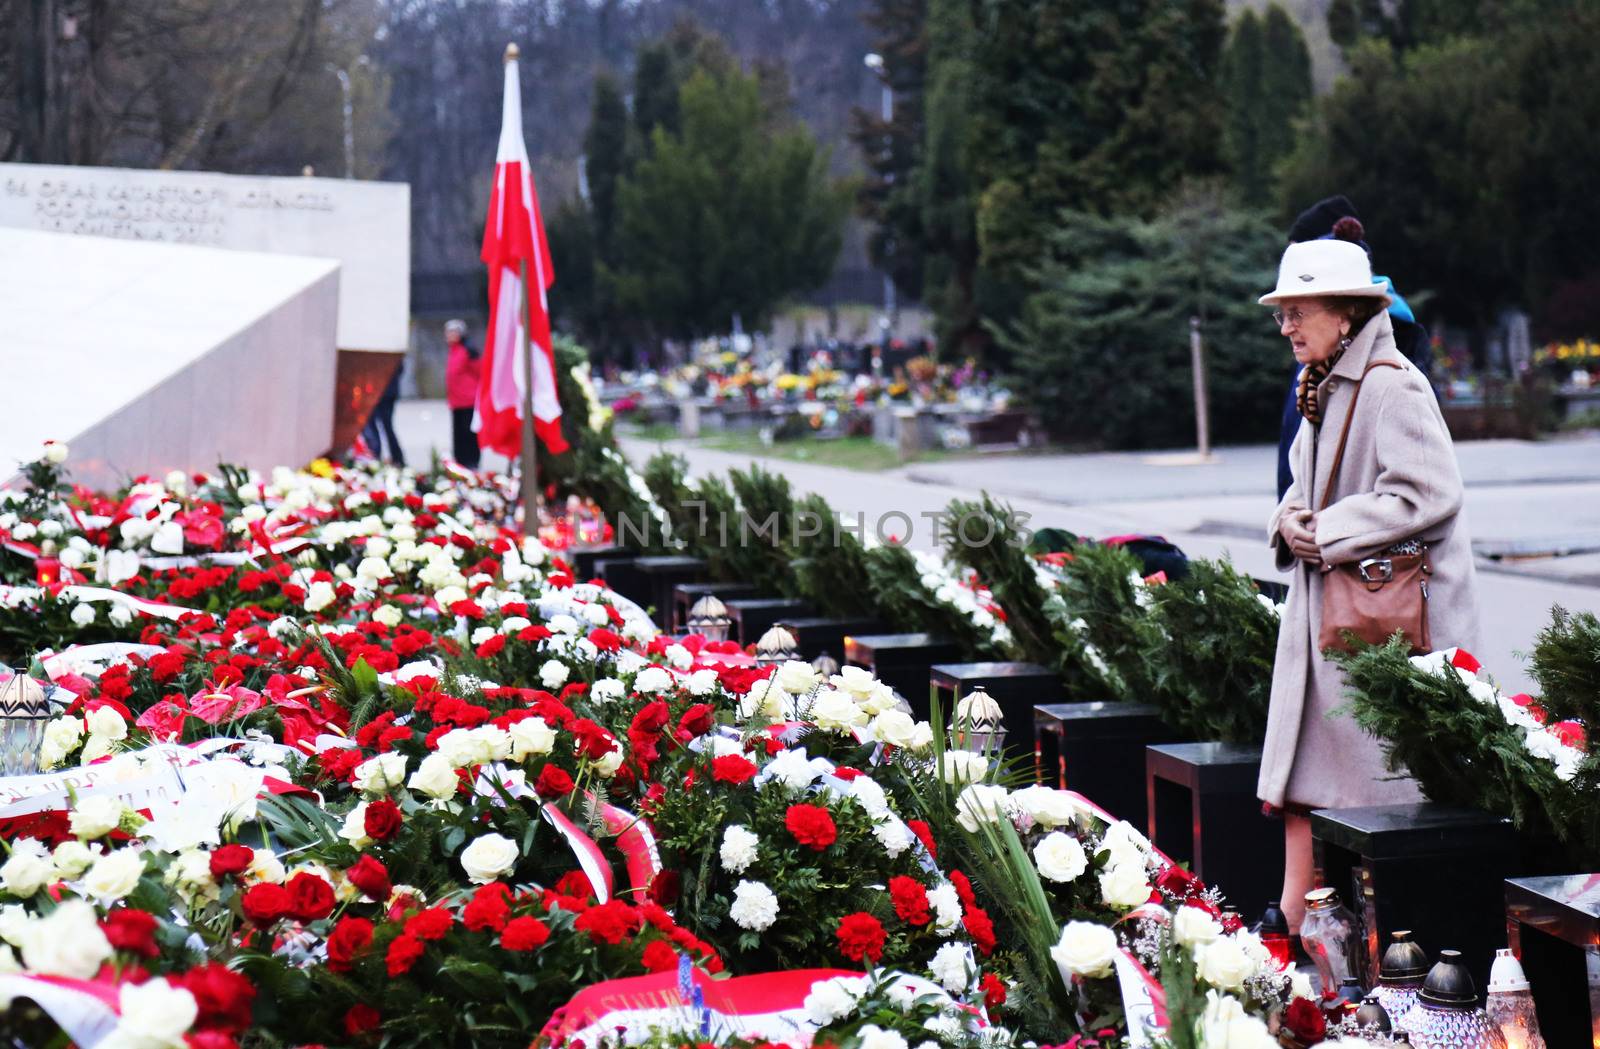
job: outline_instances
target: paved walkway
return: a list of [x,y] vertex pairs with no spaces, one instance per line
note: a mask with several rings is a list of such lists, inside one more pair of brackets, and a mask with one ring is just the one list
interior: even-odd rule
[[[1265,523],[1275,502],[1275,449],[1256,446],[1222,449],[1211,464],[1195,465],[1183,453],[1107,453],[1078,455],[978,456],[870,473],[786,460],[764,460],[765,466],[786,476],[798,492],[817,492],[852,522],[864,514],[866,525],[925,548],[934,545],[930,516],[943,510],[951,500],[987,491],[1028,516],[1027,527],[1055,526],[1093,537],[1137,532],[1163,534],[1193,556],[1228,557],[1248,572],[1267,579],[1276,575],[1265,541]],[[1530,687],[1522,658],[1555,604],[1600,613],[1600,437],[1565,440],[1462,442],[1457,450],[1467,488],[1466,515],[1480,554],[1479,573],[1482,635],[1479,657],[1511,689]],[[396,424],[409,454],[425,461],[431,447],[449,448],[448,415],[439,402],[401,403]],[[660,444],[624,438],[622,448],[637,465],[663,446],[686,458],[694,477],[747,465],[751,457],[677,441]],[[1589,552],[1560,557],[1527,556],[1574,550]]]

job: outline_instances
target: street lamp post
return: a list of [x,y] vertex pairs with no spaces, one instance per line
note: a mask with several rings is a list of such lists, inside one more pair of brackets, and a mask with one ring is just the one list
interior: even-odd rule
[[[886,74],[883,56],[875,52],[864,55],[864,64],[880,76],[881,84],[881,100],[880,115],[886,129],[885,136],[886,155],[892,157],[893,141],[891,128],[893,117],[893,91]],[[894,245],[892,233],[887,233],[884,240],[885,271],[883,275],[885,325],[885,343],[895,323],[897,310],[896,293],[892,272]],[[885,181],[893,182],[893,171],[885,172]]]
[[330,64],[327,68],[336,75],[340,83],[342,98],[344,165],[346,179],[353,179],[354,152],[352,84],[347,70]]

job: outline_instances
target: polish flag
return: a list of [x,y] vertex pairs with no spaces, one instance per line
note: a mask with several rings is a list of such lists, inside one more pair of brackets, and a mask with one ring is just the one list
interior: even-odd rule
[[[535,434],[553,454],[569,448],[562,435],[547,294],[555,279],[522,131],[520,87],[515,52],[508,49],[504,78],[503,120],[481,254],[488,269],[490,313],[474,423],[481,447],[512,457],[520,455],[527,374],[520,345],[525,327],[532,344],[532,397]],[[524,264],[531,287],[525,292],[521,275]]]

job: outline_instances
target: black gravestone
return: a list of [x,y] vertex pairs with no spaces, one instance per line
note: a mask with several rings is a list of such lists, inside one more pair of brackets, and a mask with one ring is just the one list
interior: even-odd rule
[[1038,739],[1040,778],[1045,785],[1077,791],[1116,817],[1142,828],[1148,823],[1145,778],[1145,750],[1150,744],[1181,741],[1183,735],[1168,728],[1158,716],[1158,708],[1151,704],[1098,701],[1035,706],[1035,723]]
[[703,596],[713,595],[724,602],[735,598],[756,596],[758,589],[755,584],[743,583],[724,583],[691,582],[676,584],[673,589],[673,608],[671,632],[681,635],[689,632],[687,624],[689,613],[695,603]]
[[785,618],[776,623],[790,631],[794,636],[802,658],[810,662],[825,653],[841,663],[844,655],[844,639],[847,635],[872,633],[883,629],[883,623],[868,619],[805,616]]
[[1505,883],[1507,934],[1510,947],[1520,958],[1531,986],[1541,1032],[1548,1047],[1600,1045],[1600,873],[1508,879]]
[[951,640],[925,633],[904,634],[871,634],[849,635],[845,638],[845,662],[871,670],[878,679],[892,688],[907,701],[916,720],[928,719],[931,670],[934,665],[959,658],[959,649]]
[[789,617],[809,615],[812,609],[802,600],[762,597],[746,597],[725,601],[732,624],[729,637],[745,647],[757,643],[765,632],[780,620]]
[[1005,729],[1005,747],[1008,755],[1034,762],[1037,748],[1034,715],[1035,706],[1057,702],[1064,696],[1060,677],[1048,667],[1026,662],[937,663],[930,670],[931,684],[947,725],[952,722],[956,703],[980,686],[996,701],[1002,712]]
[[705,578],[707,570],[706,562],[698,558],[683,556],[638,557],[632,568],[640,577],[642,586],[648,596],[648,602],[639,603],[649,609],[659,629],[668,630],[671,626],[673,589],[680,583],[693,583]]

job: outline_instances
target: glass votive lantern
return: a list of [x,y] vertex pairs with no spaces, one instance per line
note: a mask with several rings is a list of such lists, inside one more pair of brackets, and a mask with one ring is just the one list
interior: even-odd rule
[[1478,1006],[1478,997],[1470,974],[1460,959],[1460,951],[1444,950],[1424,981],[1415,1003],[1399,1025],[1409,1036],[1412,1044],[1423,1049],[1506,1049],[1506,1042],[1499,1029]]
[[1318,971],[1324,997],[1332,997],[1347,980],[1355,975],[1354,953],[1355,947],[1355,918],[1342,904],[1335,889],[1325,887],[1310,891],[1305,895],[1306,911],[1301,930],[1302,942]]
[[1383,955],[1380,966],[1379,985],[1376,991],[1378,1001],[1390,1018],[1396,1024],[1405,1017],[1414,1004],[1430,967],[1426,952],[1412,939],[1410,930],[1397,930],[1392,933],[1392,942]]

